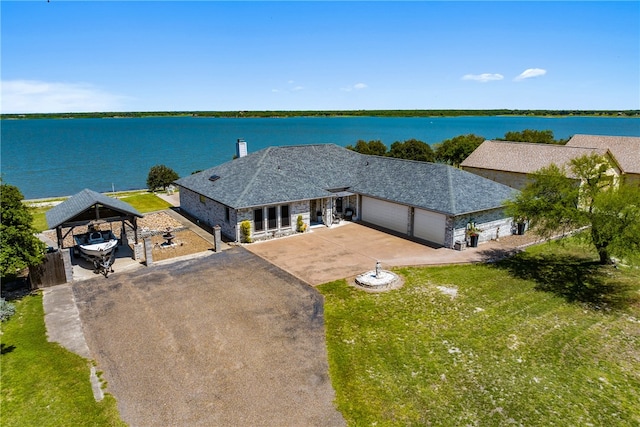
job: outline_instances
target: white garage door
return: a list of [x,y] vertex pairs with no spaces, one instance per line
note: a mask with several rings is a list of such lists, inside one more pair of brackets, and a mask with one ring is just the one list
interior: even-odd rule
[[439,244],[444,244],[446,224],[446,216],[441,214],[436,213],[420,209],[414,209],[414,237],[415,237]]
[[406,206],[393,203],[365,196],[362,199],[362,220],[369,223],[395,231],[406,234],[408,229],[408,207]]

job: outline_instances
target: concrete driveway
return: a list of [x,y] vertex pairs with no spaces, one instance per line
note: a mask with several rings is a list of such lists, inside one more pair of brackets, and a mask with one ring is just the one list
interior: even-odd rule
[[89,350],[108,384],[108,391],[115,396],[123,420],[132,426],[341,426],[346,424],[333,405],[334,393],[329,380],[324,331],[322,298],[314,289],[242,248],[232,249],[196,259],[171,263],[74,283],[72,287]]
[[463,263],[485,261],[513,249],[513,245],[505,244],[508,238],[501,242],[491,242],[481,245],[477,248],[468,248],[461,252],[444,248],[434,248],[383,232],[358,223],[345,222],[338,226],[314,228],[308,233],[294,235],[286,238],[257,242],[246,246],[247,249],[313,286],[331,281],[354,276],[374,269],[376,261],[380,261],[384,268],[414,265],[433,265]]

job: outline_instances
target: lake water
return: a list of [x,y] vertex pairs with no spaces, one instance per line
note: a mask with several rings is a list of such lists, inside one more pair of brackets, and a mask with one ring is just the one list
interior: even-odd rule
[[71,195],[87,188],[100,192],[145,188],[147,172],[153,165],[164,164],[172,168],[181,176],[231,160],[235,152],[235,143],[238,138],[246,139],[249,153],[270,146],[323,143],[334,143],[341,146],[355,144],[357,140],[380,140],[388,146],[395,142],[414,138],[433,144],[459,135],[472,133],[490,139],[501,137],[508,131],[521,131],[525,129],[552,130],[556,139],[581,134],[640,136],[640,118],[565,117],[561,118],[519,117],[501,117],[404,118],[348,117],[314,118],[208,118],[174,117],[107,119],[62,119],[6,120],[1,121],[1,171],[3,181],[19,187],[27,199]]

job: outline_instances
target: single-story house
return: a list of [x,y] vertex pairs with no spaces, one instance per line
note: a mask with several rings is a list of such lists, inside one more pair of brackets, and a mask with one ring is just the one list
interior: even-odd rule
[[503,202],[515,195],[512,188],[446,165],[359,154],[333,144],[293,146],[269,147],[195,174],[181,178],[175,182],[180,188],[180,208],[208,226],[220,226],[222,234],[233,241],[241,241],[240,224],[247,219],[251,224],[251,239],[258,240],[296,233],[298,216],[308,226],[319,224],[330,226],[338,219],[347,216],[389,230],[398,235],[450,248],[465,238],[465,229],[470,222],[475,222],[483,231],[479,238],[481,242],[512,233],[512,219],[504,216]]
[[640,137],[587,135],[577,134],[572,137],[565,146],[574,147],[608,149],[620,168],[622,179],[627,183],[640,185]]
[[560,167],[567,166],[571,160],[586,155],[598,154],[606,158],[610,166],[607,174],[611,175],[616,181],[622,172],[617,161],[606,147],[578,147],[563,145],[486,140],[463,161],[460,166],[464,170],[503,184],[519,190],[523,188],[529,180],[528,176],[542,168],[555,164]]

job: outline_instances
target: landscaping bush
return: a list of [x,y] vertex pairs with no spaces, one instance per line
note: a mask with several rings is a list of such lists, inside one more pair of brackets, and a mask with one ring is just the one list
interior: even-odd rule
[[251,225],[250,221],[246,220],[245,220],[241,222],[240,226],[241,238],[243,243],[252,243],[251,232]]
[[4,321],[9,319],[14,313],[15,315],[15,306],[11,303],[7,302],[4,298],[0,298],[0,321]]
[[307,227],[303,220],[302,215],[298,215],[297,220],[297,231],[300,232],[305,232]]

